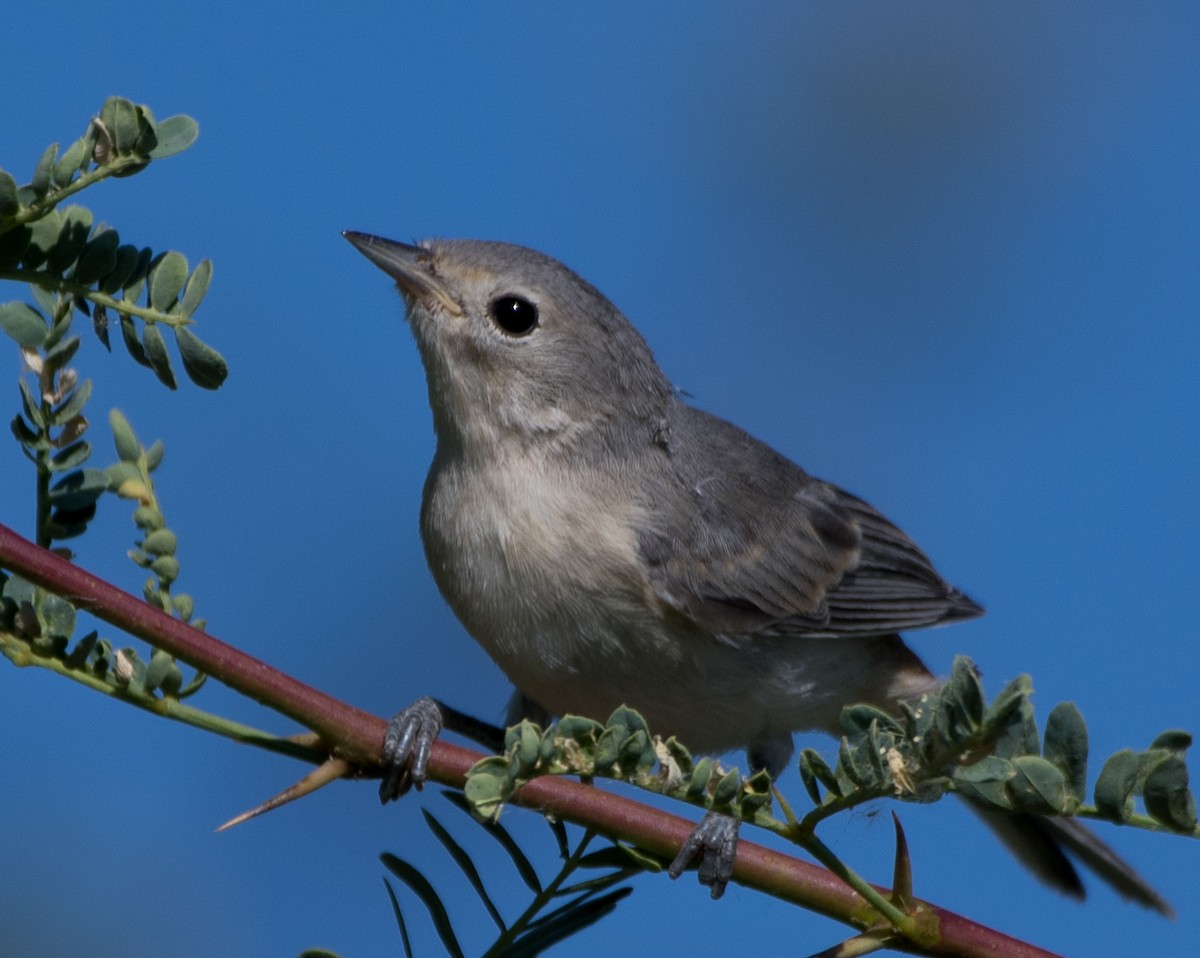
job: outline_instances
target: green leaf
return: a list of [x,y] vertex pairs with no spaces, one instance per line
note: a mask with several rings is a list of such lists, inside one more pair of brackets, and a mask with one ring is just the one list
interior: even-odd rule
[[175,328],[176,342],[186,374],[191,381],[202,388],[209,389],[218,389],[228,376],[228,366],[222,355],[202,341],[185,326]]
[[52,472],[65,472],[81,465],[90,456],[91,448],[87,441],[79,441],[59,451],[50,459],[49,467]]
[[997,697],[985,714],[984,723],[989,726],[1000,726],[1011,720],[1016,713],[1020,712],[1032,693],[1032,684],[1030,678],[1027,674],[1022,674],[1013,679]]
[[[414,955],[405,920],[397,897],[391,883],[385,877],[383,881],[393,910],[393,914],[400,932],[405,958],[414,958]],[[341,958],[337,955],[329,956],[322,954],[318,949],[316,954],[309,955],[310,949],[300,954],[299,958]]]
[[408,886],[421,900],[429,912],[435,928],[443,945],[451,958],[464,958],[464,954],[455,935],[447,910],[431,884],[420,871],[407,862],[390,853],[383,853],[380,857],[385,867]]
[[160,650],[153,650],[144,678],[144,688],[149,692],[159,688],[168,677],[173,667],[178,670],[172,657],[167,653]]
[[61,228],[52,248],[47,253],[45,269],[51,273],[60,274],[64,272],[76,262],[86,243],[93,223],[93,214],[86,208],[76,205],[72,205],[61,211]]
[[984,700],[982,687],[975,667],[969,658],[960,655],[955,658],[950,679],[940,692],[939,715],[939,725],[951,741],[956,741],[970,735],[982,722],[984,715]]
[[987,756],[974,764],[958,767],[954,772],[952,779],[955,789],[969,797],[1004,808],[1012,808],[1012,801],[1006,786],[1016,773],[1012,763],[1006,759],[993,756]]
[[717,808],[730,805],[737,796],[740,790],[741,778],[739,770],[735,768],[724,774],[715,787],[712,799],[712,807]]
[[142,542],[142,547],[146,552],[161,556],[172,556],[177,550],[177,537],[169,528],[159,528],[149,533]]
[[68,185],[90,157],[87,143],[81,138],[73,143],[61,157],[55,165],[52,176],[54,184],[61,187]]
[[1139,766],[1139,759],[1131,749],[1124,749],[1114,754],[1106,761],[1096,782],[1094,798],[1098,811],[1107,818],[1122,823],[1128,821],[1133,807],[1132,795],[1136,782]]
[[620,745],[618,762],[621,768],[626,774],[631,774],[636,771],[649,769],[656,760],[656,755],[651,741],[648,734],[645,730],[639,730],[628,736]]
[[198,137],[199,127],[196,121],[190,116],[179,114],[167,118],[157,124],[157,146],[149,153],[153,159],[160,159],[175,155],[189,148]]
[[1059,768],[1040,756],[1024,755],[1012,759],[1015,776],[1007,783],[1014,800],[1014,804],[1031,811],[1052,814],[1070,813],[1072,801],[1067,790],[1066,778]]
[[133,272],[123,285],[125,292],[125,298],[132,303],[136,303],[142,293],[142,285],[139,283],[147,278],[152,267],[155,263],[155,257],[152,249],[144,246],[139,253],[138,260]]
[[893,716],[886,712],[873,706],[864,704],[843,707],[839,721],[843,733],[851,737],[865,733],[874,722],[878,728],[883,728],[898,734],[903,734],[903,729]]
[[138,118],[139,131],[137,139],[134,144],[132,152],[141,155],[150,155],[157,145],[156,121],[152,112],[149,107],[142,105],[136,107]]
[[54,209],[36,221],[31,226],[30,241],[24,253],[23,262],[28,269],[37,269],[45,262],[49,251],[53,249],[58,240],[63,223],[62,216],[58,210]]
[[637,711],[626,706],[619,706],[610,716],[605,724],[606,728],[616,730],[619,741],[624,741],[628,736],[638,731],[649,733],[649,729],[645,720]]
[[161,440],[156,439],[145,451],[146,459],[146,467],[148,472],[153,472],[161,462],[165,451],[165,447]]
[[47,147],[40,158],[35,168],[30,186],[38,198],[45,196],[49,189],[57,160],[58,150],[58,144],[54,143]]
[[1182,730],[1173,729],[1165,731],[1156,737],[1151,744],[1150,749],[1164,749],[1182,755],[1190,748],[1193,738],[1191,734]]
[[140,341],[137,337],[137,330],[134,322],[129,316],[122,314],[120,318],[120,324],[123,342],[132,358],[141,365],[149,367],[150,363]]
[[1185,761],[1177,755],[1172,755],[1156,765],[1147,777],[1143,790],[1143,799],[1147,812],[1156,819],[1169,827],[1182,832],[1191,832],[1197,824],[1196,800],[1188,786],[1188,771]]
[[150,307],[164,313],[173,306],[188,277],[188,266],[186,258],[176,251],[168,251],[160,256],[150,271]]
[[141,447],[129,422],[119,410],[113,408],[109,415],[109,423],[118,457],[123,462],[134,464],[138,462],[141,452]]
[[[138,264],[139,252],[136,246],[125,244],[116,248],[113,266],[104,277],[100,287],[102,291],[110,295],[114,294],[126,285]],[[111,234],[116,235],[116,231],[112,229]]]
[[19,210],[21,205],[18,196],[18,190],[16,182],[13,177],[4,170],[0,169],[0,218],[14,216]]
[[205,259],[200,262],[196,268],[188,278],[181,304],[181,314],[185,317],[190,317],[198,307],[206,294],[212,278],[212,260]]
[[54,595],[45,595],[40,604],[39,614],[43,627],[44,634],[61,637],[69,639],[74,632],[76,621],[76,608],[66,600]]
[[185,622],[190,621],[194,613],[194,600],[192,596],[186,593],[182,593],[177,595],[172,596],[171,602],[172,608],[180,618]]
[[27,348],[38,348],[45,340],[49,331],[48,325],[44,317],[30,305],[21,301],[12,301],[0,305],[0,328],[21,346]]
[[177,388],[176,380],[174,374],[161,332],[156,325],[147,325],[143,332],[142,343],[148,363],[158,379],[169,388],[173,390]]
[[132,151],[140,133],[139,116],[136,106],[129,100],[118,97],[111,97],[105,102],[100,115],[112,136],[115,149],[118,154],[126,154]]
[[50,503],[57,509],[72,511],[91,505],[108,489],[108,477],[106,471],[94,469],[82,469],[65,476],[53,485],[49,497]]
[[117,233],[111,229],[94,235],[84,248],[80,256],[73,275],[74,281],[86,286],[106,277],[113,271],[117,263],[117,252],[120,240]]
[[835,795],[840,797],[841,791],[835,774],[821,755],[813,749],[805,747],[800,756],[799,769],[803,784],[812,800],[817,805],[821,804],[822,798],[817,783],[824,785],[826,789]]
[[[509,856],[522,881],[535,894],[541,894],[544,889],[532,864],[506,829],[501,825],[493,821],[486,821],[482,823],[485,830],[502,848]],[[465,800],[455,793],[446,793],[446,797],[453,804],[469,813],[470,810]]]
[[25,377],[21,377],[18,381],[18,386],[22,400],[22,410],[27,420],[34,426],[40,429],[45,429],[47,425],[47,418],[38,400],[34,395]]
[[1049,714],[1044,735],[1043,756],[1062,772],[1069,793],[1077,800],[1081,802],[1085,799],[1087,782],[1088,734],[1085,722],[1077,707],[1072,703],[1059,703]]
[[60,405],[52,410],[49,421],[52,426],[63,426],[81,413],[91,395],[93,387],[92,380],[88,379],[79,384]]
[[23,225],[0,235],[0,269],[10,269],[18,265],[24,256],[30,244],[33,232],[30,226]]
[[30,428],[21,415],[16,414],[9,425],[13,434],[22,445],[38,451],[44,451],[50,448],[49,442]]
[[686,796],[693,800],[699,798],[705,791],[715,771],[715,764],[712,759],[706,756],[702,758],[696,763],[686,790]]
[[620,756],[620,745],[623,729],[608,727],[601,735],[597,743],[593,759],[595,767],[598,772],[607,773],[617,762]]
[[70,337],[59,342],[47,352],[44,358],[44,369],[55,372],[62,369],[71,361],[79,347],[81,341],[79,337]]
[[600,920],[612,912],[620,901],[632,893],[632,888],[627,886],[594,898],[586,894],[539,920],[505,952],[505,958],[533,958],[542,954],[558,943]]
[[497,926],[502,932],[506,930],[507,926],[486,890],[478,870],[469,855],[428,809],[422,809],[422,814],[427,825],[463,873]]
[[491,756],[478,762],[469,770],[464,789],[465,798],[473,812],[480,817],[487,818],[496,814],[508,796],[509,787],[507,759],[497,756]]
[[558,735],[563,738],[573,740],[585,747],[593,746],[603,731],[603,725],[593,719],[568,714],[563,716],[557,724],[556,729]]

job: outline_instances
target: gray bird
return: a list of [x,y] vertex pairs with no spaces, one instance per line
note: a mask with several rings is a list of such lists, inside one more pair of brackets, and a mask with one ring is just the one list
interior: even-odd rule
[[[838,734],[841,707],[861,701],[889,709],[936,687],[936,680],[897,633],[977,617],[983,609],[940,577],[920,548],[869,504],[805,471],[735,426],[687,404],[664,376],[642,336],[602,294],[562,264],[532,249],[498,242],[433,240],[412,246],[352,231],[344,237],[397,282],[424,365],[438,445],[421,500],[421,531],[429,568],[452,611],[516,686],[508,721],[570,713],[603,718],[622,703],[640,711],[653,730],[707,754],[745,747],[751,766],[778,775],[792,754],[794,731],[817,730]],[[1064,846],[1128,897],[1163,911],[1169,907],[1134,871],[1074,820],[990,813],[985,818],[1042,879],[1078,897],[1083,887]],[[386,801],[418,783],[442,719],[434,702],[423,699],[394,719],[386,747],[394,766],[380,791]],[[719,897],[731,871],[737,823],[710,814],[674,861],[674,875],[698,856],[701,880]]]

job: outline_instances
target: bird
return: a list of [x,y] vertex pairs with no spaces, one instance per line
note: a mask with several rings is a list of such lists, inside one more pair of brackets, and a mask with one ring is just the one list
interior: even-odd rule
[[[515,686],[507,722],[569,714],[604,717],[623,704],[639,711],[652,729],[704,754],[745,749],[750,766],[778,776],[792,756],[796,731],[838,733],[843,706],[866,702],[891,711],[940,685],[899,633],[976,618],[984,608],[943,579],[914,541],[867,502],[805,470],[740,428],[689,403],[661,370],[643,336],[599,290],[550,255],[506,242],[436,238],[411,245],[348,230],[343,237],[396,283],[426,374],[437,448],[421,495],[420,530],[431,575],[453,613]],[[1074,820],[988,811],[983,817],[1039,878],[1080,898],[1084,887],[1066,848],[1126,897],[1163,912],[1170,909],[1156,891],[1087,828]],[[432,699],[423,699],[398,714],[389,727],[382,796],[386,801],[419,784],[443,715]],[[717,898],[725,891],[736,852],[737,822],[709,812],[671,865],[673,876],[698,859],[700,879]]]

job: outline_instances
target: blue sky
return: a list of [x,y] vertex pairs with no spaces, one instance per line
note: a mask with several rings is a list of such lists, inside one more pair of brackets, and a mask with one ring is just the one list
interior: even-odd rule
[[[433,441],[421,368],[390,284],[338,236],[347,227],[405,240],[434,235],[503,239],[537,247],[565,261],[610,296],[644,333],[669,376],[701,406],[735,421],[815,473],[866,497],[919,541],[946,576],[989,607],[986,618],[911,638],[939,673],[962,651],[976,658],[992,693],[1019,671],[1033,674],[1040,710],[1073,699],[1089,721],[1095,759],[1176,726],[1200,732],[1195,625],[1200,330],[1197,11],[1190,5],[1002,4],[743,3],[727,12],[684,5],[432,4],[123,4],[119,21],[95,5],[63,0],[51,28],[37,4],[7,14],[0,164],[24,182],[48,142],[70,143],[110,93],[199,120],[195,148],[129,181],[106,183],[81,199],[129,240],[216,261],[199,329],[231,362],[229,382],[215,396],[186,385],[170,396],[127,357],[86,342],[77,363],[96,383],[93,438],[105,463],[104,411],[123,408],[142,437],[167,443],[159,490],[181,543],[182,581],[217,635],[354,704],[384,715],[425,693],[497,719],[508,694],[504,679],[445,609],[424,566],[415,517]],[[297,765],[148,717],[35,671],[0,670],[8,772],[0,778],[0,926],[9,955],[291,955],[318,944],[350,957],[401,953],[375,856],[389,849],[423,866],[452,900],[467,894],[418,815],[434,796],[381,810],[371,784],[347,783],[225,835],[212,827],[299,776]],[[1176,902],[1175,923],[1142,912],[1096,887],[1083,907],[1041,889],[960,807],[902,808],[921,896],[1054,950],[1087,955],[1177,952],[1200,934],[1193,889],[1200,852],[1194,842],[1103,827],[1102,833]],[[735,888],[717,905],[690,882],[644,878],[618,916],[558,952],[599,956],[635,940],[666,953],[786,943],[800,955],[838,941],[841,927]],[[135,534],[123,504],[112,502],[78,552],[84,566],[136,591],[142,577],[122,556]],[[831,823],[825,839],[871,879],[888,881],[891,840],[886,815],[862,814]],[[0,522],[30,530],[33,482],[14,446],[0,456]],[[232,693],[210,687],[199,704],[281,731],[290,728]],[[544,829],[516,811],[505,819],[536,848]],[[416,921],[420,953],[438,953],[426,923]],[[482,917],[467,947],[485,942]]]

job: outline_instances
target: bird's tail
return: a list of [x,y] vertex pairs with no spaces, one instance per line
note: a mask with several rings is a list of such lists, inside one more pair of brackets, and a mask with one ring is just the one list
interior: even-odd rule
[[1082,822],[1071,818],[1042,816],[1030,813],[1014,813],[967,802],[1027,868],[1047,884],[1073,897],[1082,899],[1086,892],[1071,856],[1098,876],[1123,897],[1169,917],[1175,916],[1171,905],[1125,861]]

